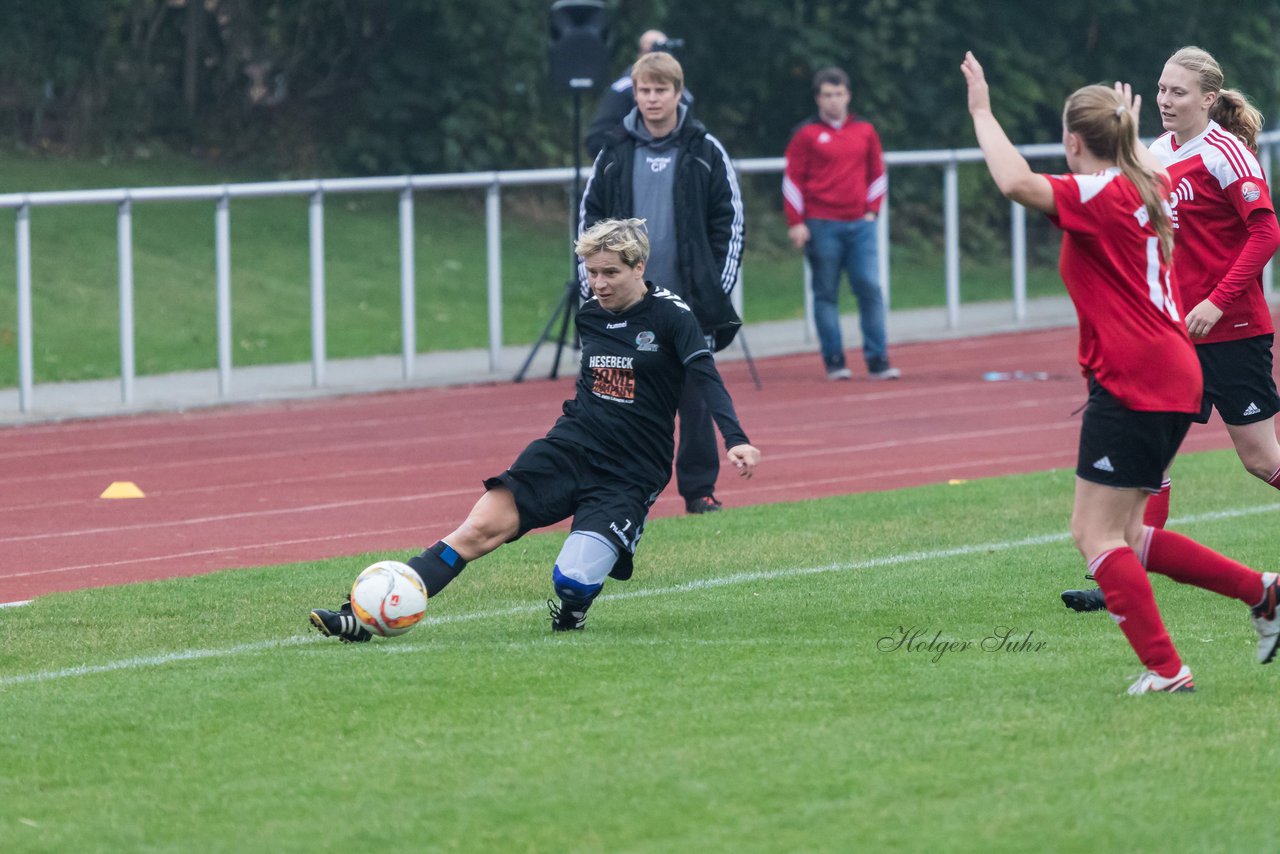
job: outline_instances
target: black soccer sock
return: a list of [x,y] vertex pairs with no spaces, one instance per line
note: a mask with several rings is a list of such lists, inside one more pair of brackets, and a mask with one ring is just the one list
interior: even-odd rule
[[419,555],[409,559],[406,563],[416,571],[423,581],[429,598],[435,596],[460,574],[467,564],[452,547],[442,540],[436,543]]

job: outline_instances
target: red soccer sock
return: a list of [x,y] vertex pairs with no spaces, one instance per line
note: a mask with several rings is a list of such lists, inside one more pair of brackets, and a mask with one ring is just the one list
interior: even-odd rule
[[1147,574],[1132,549],[1121,547],[1106,551],[1092,562],[1089,568],[1103,592],[1107,608],[1144,666],[1166,679],[1176,675],[1183,664],[1163,624]]
[[1189,538],[1171,531],[1149,528],[1143,544],[1141,562],[1148,570],[1162,574],[1180,583],[1193,585],[1239,600],[1252,607],[1261,600],[1263,593],[1262,577],[1259,573],[1204,546]]
[[1264,482],[1276,489],[1280,489],[1280,467],[1273,474],[1273,475]]
[[1143,523],[1149,527],[1163,529],[1167,521],[1169,513],[1171,483],[1170,479],[1163,479],[1159,493],[1149,496],[1144,512]]

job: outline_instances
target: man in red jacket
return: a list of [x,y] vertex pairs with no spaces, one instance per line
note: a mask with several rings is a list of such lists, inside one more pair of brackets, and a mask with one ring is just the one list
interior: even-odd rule
[[898,379],[900,372],[890,365],[887,350],[884,297],[879,280],[875,220],[887,188],[879,138],[871,123],[849,113],[850,95],[849,78],[843,70],[832,67],[819,70],[812,85],[819,112],[799,125],[787,147],[783,185],[784,207],[791,241],[805,252],[811,265],[815,323],[828,379],[847,380],[853,375],[846,364],[841,332],[838,298],[840,273],[846,271],[859,306],[864,357],[871,380]]

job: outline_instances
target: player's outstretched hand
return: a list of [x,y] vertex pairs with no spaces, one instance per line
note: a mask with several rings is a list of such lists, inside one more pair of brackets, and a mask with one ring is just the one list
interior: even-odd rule
[[1142,101],[1141,95],[1133,92],[1130,84],[1119,81],[1114,82],[1114,90],[1122,97],[1125,107],[1132,116],[1136,132],[1139,124],[1139,118]]
[[971,51],[966,51],[965,58],[961,65],[961,70],[966,80],[968,93],[968,107],[971,114],[981,111],[990,111],[990,95],[983,68]]
[[741,444],[728,449],[728,459],[738,470],[739,476],[747,478],[751,477],[760,460],[761,455],[759,450],[750,444]]

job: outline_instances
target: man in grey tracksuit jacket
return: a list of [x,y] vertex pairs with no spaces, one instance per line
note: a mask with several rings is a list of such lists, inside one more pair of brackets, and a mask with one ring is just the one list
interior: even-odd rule
[[[741,323],[729,297],[737,282],[743,246],[744,213],[736,174],[726,150],[682,105],[683,77],[678,61],[667,53],[652,53],[638,60],[632,71],[637,106],[608,137],[595,162],[593,175],[586,185],[580,209],[580,233],[603,218],[641,217],[647,220],[651,251],[645,278],[681,297],[691,308],[715,352],[731,343]],[[680,434],[675,466],[677,486],[691,514],[719,510],[714,490],[719,468],[714,424],[705,402],[695,393],[685,393],[679,406]],[[584,299],[589,293],[584,273],[580,273]]]

